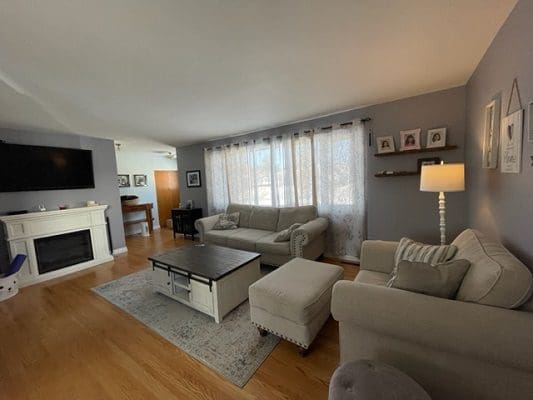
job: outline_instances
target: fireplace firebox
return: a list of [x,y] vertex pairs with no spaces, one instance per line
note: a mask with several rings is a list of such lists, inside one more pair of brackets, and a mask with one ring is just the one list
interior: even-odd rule
[[91,235],[90,230],[83,230],[70,233],[57,235],[34,239],[34,243],[39,274],[41,274],[89,261],[94,259],[91,241]]

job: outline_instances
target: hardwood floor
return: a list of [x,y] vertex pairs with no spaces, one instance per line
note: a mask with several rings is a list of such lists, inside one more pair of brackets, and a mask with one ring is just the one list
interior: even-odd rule
[[[170,230],[163,229],[148,238],[137,236],[127,238],[128,253],[116,257],[114,261],[91,269],[22,289],[18,295],[0,304],[0,399],[24,399],[211,399],[326,399],[330,376],[338,364],[338,324],[330,318],[316,340],[311,353],[305,358],[300,357],[295,346],[282,340],[243,389],[236,387],[135,319],[92,292],[91,288],[148,266],[147,256],[187,243],[182,239],[173,240]],[[346,279],[353,279],[358,267],[338,263],[344,267]]]

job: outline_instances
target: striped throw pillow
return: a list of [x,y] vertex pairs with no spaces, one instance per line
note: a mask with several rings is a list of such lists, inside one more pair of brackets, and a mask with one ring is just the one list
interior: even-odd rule
[[408,238],[402,238],[396,251],[395,256],[395,269],[399,265],[400,261],[405,260],[418,262],[422,262],[434,265],[448,261],[453,258],[453,257],[457,251],[457,247],[453,245],[430,245],[416,242]]

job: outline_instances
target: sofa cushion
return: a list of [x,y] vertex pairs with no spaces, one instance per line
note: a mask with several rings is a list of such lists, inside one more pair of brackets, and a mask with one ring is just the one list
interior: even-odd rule
[[267,207],[253,206],[250,217],[249,227],[255,229],[265,230],[270,231],[276,231],[278,223],[279,212],[279,208],[271,207]]
[[247,228],[239,228],[237,233],[228,237],[226,245],[233,248],[256,252],[256,245],[257,241],[263,237],[270,235],[275,232],[270,231]]
[[281,242],[276,242],[275,239],[279,233],[275,232],[263,237],[262,237],[257,241],[256,246],[256,251],[260,253],[274,254],[285,255],[290,255],[290,250],[289,241]]
[[237,233],[245,228],[236,228],[238,229],[226,230],[211,230],[205,233],[204,238],[205,242],[208,243],[223,246],[227,246],[227,238]]
[[295,258],[251,285],[249,289],[250,307],[258,307],[276,316],[284,318],[301,325],[307,325],[324,307],[328,307],[331,300],[332,286],[343,276],[343,269],[338,266],[299,258]]
[[530,298],[533,287],[533,279],[529,269],[499,243],[490,240],[477,230],[467,229],[456,238],[453,243],[458,249],[455,258],[468,260],[472,264],[465,276],[455,299],[493,306],[508,308],[517,308]]
[[299,223],[303,224],[317,218],[318,214],[316,206],[310,205],[305,206],[282,208],[279,209],[279,220],[277,225],[277,229],[278,232],[288,228],[295,223]]
[[360,270],[354,280],[354,282],[373,285],[382,286],[386,286],[390,278],[390,274],[368,270]]

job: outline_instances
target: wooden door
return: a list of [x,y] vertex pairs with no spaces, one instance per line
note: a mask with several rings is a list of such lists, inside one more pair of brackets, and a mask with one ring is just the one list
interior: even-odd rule
[[179,194],[178,171],[159,170],[154,171],[157,201],[158,211],[158,215],[161,227],[167,227],[167,220],[171,218],[171,209],[178,207],[180,200]]

